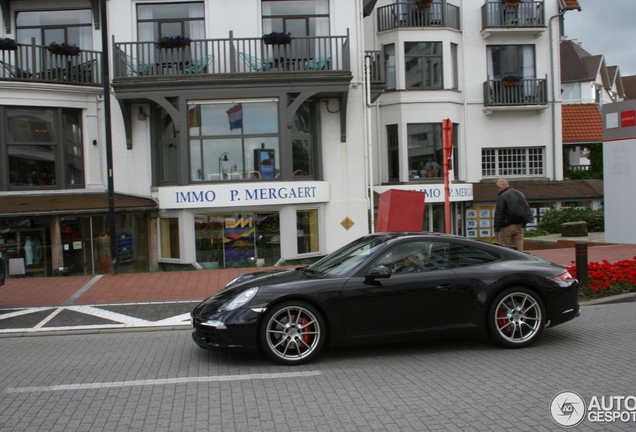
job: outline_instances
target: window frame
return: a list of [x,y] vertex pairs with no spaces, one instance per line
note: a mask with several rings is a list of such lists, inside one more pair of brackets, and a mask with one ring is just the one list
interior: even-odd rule
[[[405,41],[403,46],[404,50],[404,66],[405,90],[439,90],[444,89],[444,45],[442,41]],[[439,53],[426,53],[419,55],[409,54],[408,45],[424,45],[433,47],[433,51],[439,48]],[[421,84],[421,87],[414,86],[413,84],[409,84],[409,62],[412,62],[416,59],[421,59],[416,62],[420,69],[419,73],[411,75],[415,77],[419,76],[420,80],[416,82]],[[427,68],[421,67],[422,62],[427,63],[430,61],[433,69],[439,64],[439,71],[431,70],[430,80],[431,84],[427,86]]]
[[[49,107],[38,107],[5,105],[0,107],[0,112],[4,133],[0,133],[0,172],[6,173],[0,177],[0,190],[7,191],[55,190],[77,189],[85,187],[86,178],[84,136],[83,110],[79,108]],[[42,185],[11,185],[10,174],[9,146],[49,146],[54,147],[52,154],[54,155],[54,184]],[[52,111],[53,127],[54,131],[51,142],[17,142],[11,139],[9,128],[9,115],[12,110],[31,110]],[[64,120],[65,112],[72,112],[78,121],[79,127],[79,136],[77,140],[68,142],[63,135],[66,130]],[[71,164],[77,169],[81,170],[81,175],[69,177]],[[66,151],[70,148],[80,148],[79,152],[75,151]],[[79,157],[79,162],[71,159]]]
[[[535,177],[546,177],[546,172],[545,147],[518,147],[513,148],[482,148],[481,156],[482,160],[481,168],[482,172],[482,177],[488,178]],[[515,164],[523,163],[524,167],[518,166],[500,166],[506,163]],[[515,158],[521,158],[521,160],[515,160]],[[503,158],[513,158],[506,160]],[[514,171],[511,173],[506,170]]]

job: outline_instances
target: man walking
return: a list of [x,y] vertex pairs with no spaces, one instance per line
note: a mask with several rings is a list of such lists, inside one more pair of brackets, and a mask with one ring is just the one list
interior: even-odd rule
[[504,179],[499,179],[496,184],[499,192],[495,213],[494,224],[495,235],[499,237],[499,243],[503,245],[512,246],[521,251],[523,250],[524,234],[524,228],[526,224],[532,222],[534,218],[524,195],[510,186],[508,181]]

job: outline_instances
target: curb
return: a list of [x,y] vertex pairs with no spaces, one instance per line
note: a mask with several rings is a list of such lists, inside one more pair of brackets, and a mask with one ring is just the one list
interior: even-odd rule
[[590,306],[608,304],[623,303],[628,302],[632,302],[636,301],[636,293],[625,293],[604,298],[582,301],[580,302],[580,306]]

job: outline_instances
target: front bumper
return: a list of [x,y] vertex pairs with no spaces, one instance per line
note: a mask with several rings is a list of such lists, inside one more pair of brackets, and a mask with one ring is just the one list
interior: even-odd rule
[[216,348],[241,348],[253,350],[257,349],[258,343],[258,320],[259,314],[249,309],[240,308],[233,311],[218,314],[205,318],[195,316],[191,316],[191,320],[194,330],[192,334],[192,338],[197,345],[205,349]]

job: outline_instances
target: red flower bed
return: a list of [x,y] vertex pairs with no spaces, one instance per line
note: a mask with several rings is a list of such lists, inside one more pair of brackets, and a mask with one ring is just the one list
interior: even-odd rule
[[[604,296],[636,291],[636,257],[630,260],[624,260],[614,263],[610,263],[606,260],[600,262],[593,262],[588,264],[588,279],[589,287],[581,287],[581,294],[585,297],[597,298]],[[576,278],[576,266],[571,266],[566,268]]]

